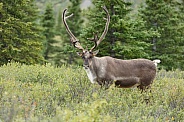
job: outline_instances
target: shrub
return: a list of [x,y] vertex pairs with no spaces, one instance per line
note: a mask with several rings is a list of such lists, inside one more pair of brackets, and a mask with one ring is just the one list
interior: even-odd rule
[[166,72],[162,70],[158,72],[157,77],[152,86],[151,93],[148,92],[141,94],[137,88],[125,89],[119,89],[112,86],[106,90],[98,85],[92,84],[89,81],[84,71],[81,67],[73,66],[65,67],[67,66],[55,67],[48,64],[46,65],[23,65],[19,63],[10,63],[0,67],[0,120],[3,121],[51,121],[55,122],[60,121],[78,122],[79,121],[84,122],[89,121],[102,121],[106,122],[119,121],[117,122],[126,121],[143,121],[147,122],[158,121],[182,121],[184,116],[184,84],[182,75],[183,71],[178,71]]

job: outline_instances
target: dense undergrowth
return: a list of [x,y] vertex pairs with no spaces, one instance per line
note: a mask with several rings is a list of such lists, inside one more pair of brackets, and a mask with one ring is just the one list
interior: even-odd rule
[[11,122],[11,121],[18,122],[24,121],[33,122],[37,121],[63,122],[116,122],[153,122],[174,121],[178,122],[184,120],[184,72],[180,71],[175,71],[167,72],[163,70],[159,71],[155,80],[152,86],[152,91],[142,94],[137,88],[125,89],[119,89],[112,86],[107,90],[96,85],[90,83],[83,69],[80,67],[73,66],[69,67],[65,66],[59,67],[55,67],[48,65],[45,66],[41,65],[22,65],[18,63],[10,63],[0,67],[0,121]]

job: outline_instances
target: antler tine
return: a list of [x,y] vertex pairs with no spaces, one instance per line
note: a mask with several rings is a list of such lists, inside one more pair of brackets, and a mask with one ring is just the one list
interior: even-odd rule
[[110,16],[106,7],[107,6],[104,6],[102,7],[105,12],[107,16],[107,18],[103,18],[107,21],[106,22],[105,28],[99,40],[96,40],[94,39],[95,44],[91,49],[90,51],[92,51],[99,45],[106,35],[107,34],[110,21]]
[[90,50],[90,52],[92,52],[94,48],[95,49],[97,46],[97,42],[99,38],[98,39],[98,34],[97,33],[93,33],[94,37],[92,38],[86,38],[89,40],[94,42],[95,44]]
[[73,46],[81,50],[85,50],[84,49],[80,44],[79,41],[70,30],[67,24],[66,19],[67,19],[73,16],[73,12],[71,15],[67,16],[66,15],[67,9],[64,9],[62,18],[63,20],[63,22],[65,26],[67,31],[71,38],[70,39],[73,44]]
[[107,34],[110,21],[110,16],[106,7],[107,6],[104,6],[102,7],[105,12],[106,12],[107,18],[104,19],[107,21],[105,27],[104,31],[101,36],[99,40],[97,42],[97,47],[106,35]]
[[87,38],[87,40],[94,41],[98,41],[98,32],[96,33],[93,32],[94,37],[92,38]]

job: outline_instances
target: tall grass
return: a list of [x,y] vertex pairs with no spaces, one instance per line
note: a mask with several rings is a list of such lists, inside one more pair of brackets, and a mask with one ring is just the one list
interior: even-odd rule
[[126,89],[119,89],[112,86],[107,90],[97,85],[90,83],[84,71],[81,67],[70,67],[64,66],[58,67],[54,67],[50,65],[32,65],[28,66],[17,63],[10,63],[0,67],[0,121],[10,122],[13,121],[22,122],[20,121],[33,122],[37,121],[68,122],[107,122],[153,122],[174,121],[179,122],[184,120],[184,72],[178,71],[167,72],[163,70],[159,71],[155,80],[152,86],[152,92],[142,93],[136,88]]

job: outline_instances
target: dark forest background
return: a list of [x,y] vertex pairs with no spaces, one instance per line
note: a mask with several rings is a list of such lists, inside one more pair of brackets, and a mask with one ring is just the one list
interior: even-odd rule
[[91,48],[93,43],[85,39],[93,36],[93,32],[98,32],[99,36],[102,34],[103,29],[105,26],[105,22],[102,18],[106,15],[100,6],[106,6],[111,16],[111,20],[108,33],[98,48],[100,51],[98,56],[103,56],[108,55],[117,58],[123,59],[146,58],[153,60],[156,59],[160,59],[161,63],[158,67],[168,70],[179,69],[184,71],[184,0],[112,0],[114,1],[106,0],[12,0],[0,0],[0,59],[0,65],[2,65],[12,61],[28,64],[41,64],[50,63],[57,66],[60,66],[64,64],[80,64],[82,60],[78,57],[76,53],[78,50],[74,48],[70,43],[70,38],[67,33],[62,22],[62,11],[66,8],[68,8],[68,14],[74,13],[73,17],[67,20],[67,22],[71,30],[80,41],[84,48],[85,47]]

